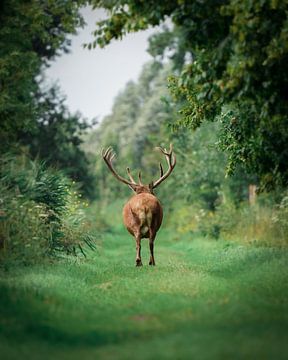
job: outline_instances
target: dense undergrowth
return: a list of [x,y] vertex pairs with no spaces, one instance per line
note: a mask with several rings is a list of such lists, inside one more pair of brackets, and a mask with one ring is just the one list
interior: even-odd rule
[[[213,211],[206,208],[200,203],[187,204],[180,201],[171,204],[165,198],[161,199],[164,209],[164,221],[162,227],[168,228],[171,233],[171,238],[176,241],[182,238],[182,236],[207,238],[213,240],[220,240],[232,241],[246,245],[254,245],[276,247],[288,247],[288,197],[286,193],[282,193],[278,201],[272,200],[271,195],[263,194],[258,196],[255,204],[251,205],[248,201],[244,201],[237,206],[233,201],[228,198]],[[122,208],[129,196],[127,198],[119,199],[102,203],[93,202],[86,210],[86,216],[92,219],[95,227],[102,232],[110,229],[122,227]]]
[[210,238],[232,240],[246,244],[255,244],[271,246],[288,246],[288,198],[287,193],[283,193],[281,198],[278,202],[272,201],[269,197],[265,199],[265,195],[260,195],[256,203],[252,205],[245,201],[237,205],[232,201],[228,199],[220,204],[214,211],[205,209],[201,204],[193,204],[189,205],[177,204],[168,215],[170,225],[180,234],[190,233]]
[[[1,190],[0,209],[0,247],[1,265],[6,267],[12,264],[32,264],[56,257],[62,254],[83,255],[88,247],[95,249],[94,239],[102,234],[122,227],[121,208],[127,199],[117,199],[116,201],[94,202],[89,207],[87,201],[82,200],[75,184],[58,170],[48,167],[43,163],[31,160],[24,154],[16,156],[9,154],[1,157],[0,186]],[[244,244],[256,244],[270,246],[287,246],[288,236],[288,196],[284,193],[281,200],[271,206],[271,201],[263,195],[258,198],[256,204],[252,205],[244,201],[236,206],[234,202],[227,198],[212,211],[207,210],[198,203],[189,204],[180,202],[168,204],[166,198],[162,199],[164,207],[164,227],[171,230],[171,238],[176,241],[184,236],[227,240],[240,242]]]
[[83,244],[94,248],[93,237],[90,233],[90,224],[85,220],[84,209],[88,204],[81,200],[81,196],[77,191],[76,185],[59,171],[48,167],[42,162],[30,160],[26,155],[10,155],[1,156],[0,187],[0,248],[1,264],[30,264],[61,253],[76,254],[80,252],[84,255]]

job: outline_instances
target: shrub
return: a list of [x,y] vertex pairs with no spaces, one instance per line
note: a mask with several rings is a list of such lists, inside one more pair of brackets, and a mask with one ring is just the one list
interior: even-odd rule
[[84,221],[83,206],[74,184],[60,172],[47,166],[43,163],[29,160],[25,155],[20,156],[6,155],[1,157],[0,184],[0,253],[3,258],[12,259],[17,262],[30,263],[47,256],[55,255],[59,251],[64,251],[69,254],[75,254],[79,251],[84,255],[83,244],[87,245],[94,249],[93,238],[89,232],[89,225]]
[[245,243],[254,243],[269,246],[288,246],[288,193],[285,191],[279,204],[275,203],[272,199],[263,201],[264,195],[258,197],[256,204],[251,205],[246,201],[236,205],[227,195],[224,201],[213,211],[207,209],[199,203],[182,205],[178,204],[169,216],[169,225],[180,234],[187,233],[191,233],[215,239],[221,238],[229,240],[236,240]]

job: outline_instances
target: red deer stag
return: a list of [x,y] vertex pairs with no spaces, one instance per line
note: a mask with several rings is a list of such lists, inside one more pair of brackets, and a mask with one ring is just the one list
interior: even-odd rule
[[112,164],[112,161],[116,154],[115,154],[110,146],[106,151],[102,149],[102,155],[103,159],[112,173],[117,179],[130,187],[135,193],[125,205],[123,209],[123,220],[126,227],[130,234],[134,236],[136,241],[136,266],[142,266],[141,255],[141,238],[149,238],[150,256],[149,265],[155,265],[154,254],[154,242],[156,234],[160,227],[162,222],[163,212],[161,204],[152,191],[163,182],[172,172],[176,164],[176,158],[172,150],[172,145],[171,143],[169,151],[158,146],[158,148],[165,156],[168,166],[168,168],[165,175],[161,163],[159,164],[160,170],[160,176],[158,180],[152,182],[148,185],[143,185],[141,178],[141,171],[138,175],[139,183],[136,183],[132,176],[129,168],[127,168],[127,173],[130,180],[125,179],[116,172]]

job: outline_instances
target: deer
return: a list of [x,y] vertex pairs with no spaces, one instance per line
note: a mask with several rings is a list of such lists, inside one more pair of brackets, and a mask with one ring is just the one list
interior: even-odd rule
[[176,157],[174,153],[172,143],[168,151],[166,148],[158,147],[157,148],[165,157],[168,167],[165,174],[161,162],[159,164],[160,172],[160,176],[157,181],[152,181],[147,185],[142,184],[141,170],[138,174],[138,184],[134,179],[128,166],[126,169],[129,180],[118,174],[113,166],[112,161],[116,155],[111,146],[106,149],[102,149],[101,155],[107,166],[116,179],[128,186],[134,193],[133,195],[124,206],[122,211],[124,225],[130,234],[135,237],[136,245],[136,266],[142,266],[141,251],[141,238],[149,238],[150,257],[149,265],[155,266],[154,251],[154,242],[157,232],[161,226],[163,217],[163,210],[160,202],[154,193],[154,189],[160,185],[172,172],[176,164]]

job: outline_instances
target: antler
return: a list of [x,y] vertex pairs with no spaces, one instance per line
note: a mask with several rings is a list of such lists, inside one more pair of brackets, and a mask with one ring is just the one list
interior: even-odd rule
[[157,147],[165,156],[168,165],[168,169],[164,175],[163,172],[163,168],[161,163],[159,164],[160,170],[160,177],[157,181],[153,182],[153,188],[155,188],[170,175],[174,168],[176,164],[176,158],[174,153],[173,155],[173,147],[171,143],[170,146],[169,151],[166,150],[166,148]]
[[[112,147],[109,146],[106,150],[106,152],[103,148],[101,154],[103,159],[114,176],[120,181],[124,183],[132,188],[137,184],[133,178],[131,173],[129,167],[127,167],[127,173],[130,179],[130,181],[127,180],[118,174],[117,173],[113,167],[112,162],[113,159],[116,155],[112,148]],[[141,175],[139,172],[139,180],[141,180]]]
[[[129,186],[134,190],[137,185],[143,186],[140,170],[138,174],[139,183],[137,184],[132,175],[129,167],[126,168],[128,176],[130,181],[124,178],[117,173],[112,164],[112,161],[116,155],[111,146],[110,146],[105,150],[103,149],[101,153],[103,159],[114,176],[120,181]],[[165,156],[168,165],[168,169],[164,175],[163,167],[161,163],[159,163],[160,174],[160,178],[156,181],[152,183],[154,189],[163,181],[168,177],[173,170],[176,164],[176,158],[173,152],[173,148],[171,143],[170,145],[169,151],[160,147],[157,147]]]

